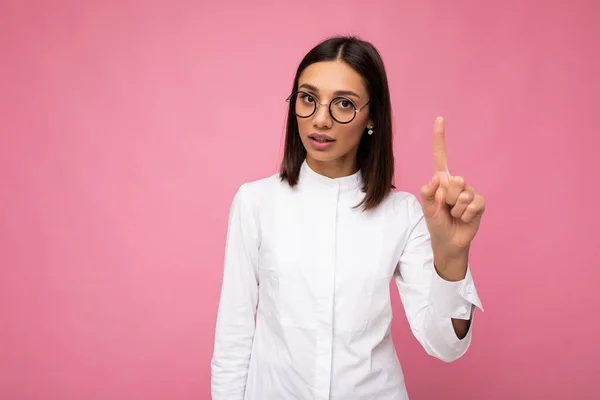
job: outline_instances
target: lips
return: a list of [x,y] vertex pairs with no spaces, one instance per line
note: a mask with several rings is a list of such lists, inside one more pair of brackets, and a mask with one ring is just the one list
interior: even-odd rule
[[326,143],[335,141],[336,140],[327,135],[314,133],[307,136],[311,139],[319,143]]

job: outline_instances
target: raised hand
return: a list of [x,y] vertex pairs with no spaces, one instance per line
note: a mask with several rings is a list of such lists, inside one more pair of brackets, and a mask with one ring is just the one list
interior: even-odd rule
[[437,117],[434,122],[433,137],[433,157],[435,172],[430,182],[421,188],[421,197],[423,211],[431,237],[435,258],[444,259],[465,255],[480,226],[481,219],[485,209],[485,203],[483,198],[472,186],[468,185],[462,176],[451,176],[448,170],[445,139],[445,125],[442,117]]

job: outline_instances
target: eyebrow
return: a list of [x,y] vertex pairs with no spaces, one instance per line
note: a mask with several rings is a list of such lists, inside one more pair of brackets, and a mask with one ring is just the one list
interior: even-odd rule
[[[354,92],[349,90],[340,90],[334,92],[334,95],[339,96],[353,96],[359,99],[360,99],[360,96]],[[312,85],[306,83],[299,86],[299,90],[301,88],[305,88],[314,92],[317,93],[319,92],[318,88]]]

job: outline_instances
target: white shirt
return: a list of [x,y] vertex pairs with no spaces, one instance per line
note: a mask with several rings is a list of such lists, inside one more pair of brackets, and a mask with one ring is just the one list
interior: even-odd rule
[[469,319],[475,306],[482,308],[469,268],[464,280],[457,282],[445,281],[435,272],[429,234],[420,205],[415,196],[405,192],[393,192],[374,210],[366,212],[353,208],[364,197],[360,172],[346,177],[331,179],[318,174],[304,162],[298,185],[292,189],[276,175],[242,185],[235,196],[230,211],[221,297],[218,311],[214,352],[211,364],[211,388],[213,400],[299,400],[408,399],[402,372],[391,336],[390,281],[395,281],[412,331],[427,353],[448,363],[465,354],[470,343],[473,325],[464,339],[458,340],[450,318]]

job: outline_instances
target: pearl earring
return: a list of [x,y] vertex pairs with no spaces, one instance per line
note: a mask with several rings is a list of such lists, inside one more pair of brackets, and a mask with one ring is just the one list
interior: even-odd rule
[[367,133],[370,135],[374,134],[373,133],[373,129],[371,128],[370,127]]

